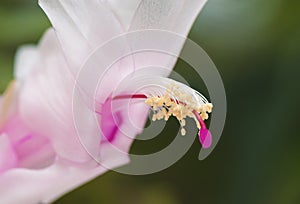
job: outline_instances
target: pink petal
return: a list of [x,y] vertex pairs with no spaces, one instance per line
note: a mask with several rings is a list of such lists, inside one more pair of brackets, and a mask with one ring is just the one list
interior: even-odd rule
[[18,167],[27,168],[42,168],[49,165],[53,163],[55,153],[48,139],[42,135],[38,135],[34,134],[27,128],[22,120],[19,117],[15,116],[7,121],[5,126],[2,131],[6,134],[13,149],[14,153],[18,160]]
[[111,101],[109,98],[102,106],[102,111],[100,119],[102,119],[101,123],[100,121],[100,126],[102,133],[104,137],[102,138],[101,143],[110,142],[112,142],[116,137],[118,130],[119,132],[119,127],[123,122],[123,120],[120,114],[121,113],[112,113],[113,109],[112,111]]
[[45,136],[50,140],[57,154],[62,157],[73,161],[84,162],[92,159],[81,143],[88,147],[93,154],[97,154],[99,150],[100,137],[97,124],[91,122],[91,110],[84,106],[84,104],[79,103],[81,114],[80,122],[85,128],[85,136],[81,142],[77,136],[77,131],[74,125],[72,108],[73,104],[73,94],[74,80],[72,76],[69,72],[63,55],[53,30],[49,30],[44,37],[41,42],[38,49],[39,57],[32,71],[30,78],[25,81],[20,94],[20,111],[22,119],[30,129],[36,134]]
[[[47,168],[39,170],[18,169],[12,170],[2,175],[0,181],[0,195],[2,203],[18,204],[21,203],[50,203],[64,194],[85,183],[106,172],[108,170],[101,166],[95,166],[95,164],[88,164],[80,165],[63,161],[57,161],[51,166]],[[116,160],[114,155],[107,155],[107,164],[115,168],[128,162],[126,158],[122,159],[118,156]]]
[[8,170],[16,166],[17,166],[18,162],[17,156],[9,139],[8,139],[6,134],[1,134],[0,137],[0,175],[7,170]]
[[[105,143],[101,145],[101,154],[100,152],[101,159],[101,163],[104,158],[106,154],[105,151],[112,152],[117,155],[124,155],[120,157],[127,156],[133,141],[137,135],[143,131],[148,114],[149,107],[142,103],[137,104],[129,104],[128,108],[124,109],[121,111],[116,111],[115,108],[116,108],[113,104],[110,114],[112,114],[111,119],[114,125],[115,132],[109,132],[114,134],[109,137],[110,140],[106,141]],[[102,128],[105,126],[105,122],[106,118],[105,117],[103,121],[100,117],[100,124],[103,123]],[[105,134],[105,127],[104,129],[103,129]],[[105,113],[108,114],[110,113]]]

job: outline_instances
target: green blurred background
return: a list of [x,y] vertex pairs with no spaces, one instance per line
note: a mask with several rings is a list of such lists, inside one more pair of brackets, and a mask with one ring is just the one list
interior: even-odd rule
[[[212,155],[202,162],[197,159],[200,147],[199,142],[195,141],[191,149],[181,160],[171,167],[161,172],[145,176],[131,176],[110,172],[98,178],[60,199],[56,203],[113,203],[144,204],[217,203],[233,204],[248,203],[295,204],[300,203],[300,143],[298,127],[299,123],[300,85],[300,1],[292,0],[210,0],[196,22],[189,37],[204,48],[216,64],[223,78],[227,94],[228,104],[228,112],[226,126],[218,145]],[[28,43],[36,43],[50,23],[35,1],[27,0],[1,0],[0,7],[0,89],[2,93],[12,76],[14,55],[18,46]],[[133,146],[132,152],[156,151],[158,147],[169,142],[168,134],[164,134],[157,140],[146,142],[136,142]],[[194,79],[188,79],[191,84],[199,90],[204,89]],[[184,68],[181,62],[175,67],[178,72]],[[175,120],[171,120],[168,126],[176,124]]]

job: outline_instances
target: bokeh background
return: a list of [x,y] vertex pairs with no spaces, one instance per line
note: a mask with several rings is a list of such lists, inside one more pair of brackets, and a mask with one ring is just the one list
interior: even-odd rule
[[[214,152],[206,160],[202,161],[197,160],[200,146],[196,140],[191,149],[181,160],[171,167],[161,172],[145,176],[131,176],[110,172],[77,189],[56,202],[61,204],[68,203],[109,203],[148,204],[213,203],[232,204],[248,203],[295,204],[300,203],[300,141],[299,137],[300,73],[300,1],[292,0],[209,0],[208,4],[198,18],[190,35],[191,39],[203,47],[216,64],[223,78],[227,94],[228,104],[228,112],[226,125],[222,136]],[[7,84],[13,77],[14,55],[18,46],[29,43],[36,43],[46,29],[51,25],[35,0],[0,0],[0,92],[3,92]],[[145,142],[135,142],[132,149],[133,153],[153,152],[167,144],[172,138],[171,126],[178,126],[175,120],[171,120],[162,135],[153,140]],[[188,80],[193,87],[201,91],[205,91],[201,83],[187,75]],[[181,73],[185,66],[183,62],[179,62],[175,70]]]

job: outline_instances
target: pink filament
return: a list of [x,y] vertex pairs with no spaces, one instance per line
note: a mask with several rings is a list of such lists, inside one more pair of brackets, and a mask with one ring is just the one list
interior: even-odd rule
[[147,99],[148,97],[146,95],[142,94],[135,94],[131,95],[118,95],[112,98],[115,99]]

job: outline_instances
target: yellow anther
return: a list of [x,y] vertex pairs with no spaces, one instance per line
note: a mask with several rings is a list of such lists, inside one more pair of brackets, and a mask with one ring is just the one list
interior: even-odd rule
[[145,101],[145,103],[152,107],[156,114],[153,115],[152,119],[153,121],[158,120],[165,119],[163,120],[168,120],[170,116],[175,116],[180,123],[182,128],[181,130],[181,134],[184,135],[186,134],[186,130],[183,128],[186,124],[185,117],[195,118],[194,119],[199,130],[200,129],[200,125],[198,120],[194,116],[194,111],[196,111],[201,117],[204,120],[208,119],[208,114],[206,114],[211,112],[213,107],[211,103],[204,103],[203,101],[195,100],[191,94],[185,92],[176,84],[171,84],[166,87],[165,95],[159,96],[154,96],[148,97]]
[[181,128],[181,135],[184,136],[186,135],[186,130],[183,128]]
[[213,104],[209,103],[206,104],[206,109],[208,113],[211,113],[212,112]]
[[156,114],[153,114],[152,119],[152,121],[156,121],[157,117]]
[[181,120],[181,125],[184,126],[186,125],[186,121],[184,120],[185,119]]

